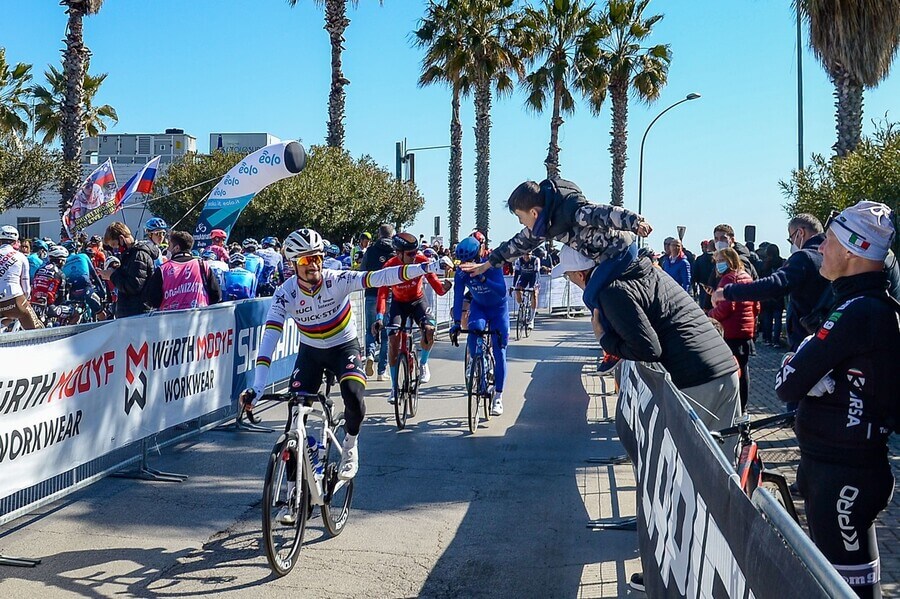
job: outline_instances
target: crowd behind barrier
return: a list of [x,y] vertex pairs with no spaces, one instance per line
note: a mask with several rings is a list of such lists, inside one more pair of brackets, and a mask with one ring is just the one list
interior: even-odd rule
[[653,597],[831,597],[852,598],[855,594],[782,507],[758,487],[751,502],[742,491],[733,468],[668,374],[654,365],[623,361],[618,374],[620,390],[616,419],[617,433],[635,467],[638,541],[647,593]]

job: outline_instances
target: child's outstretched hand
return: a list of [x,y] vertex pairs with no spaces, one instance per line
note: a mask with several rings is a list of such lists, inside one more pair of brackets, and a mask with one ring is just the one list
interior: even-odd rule
[[483,274],[485,272],[492,266],[489,261],[478,264],[471,262],[461,264],[460,267],[462,270],[472,276]]

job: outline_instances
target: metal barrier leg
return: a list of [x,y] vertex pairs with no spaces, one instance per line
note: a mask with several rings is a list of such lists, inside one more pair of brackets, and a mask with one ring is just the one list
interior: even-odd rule
[[140,464],[137,470],[132,472],[118,472],[111,475],[111,477],[143,480],[161,482],[184,482],[189,476],[181,474],[164,472],[150,468],[147,462],[147,446],[146,439],[141,440],[141,459]]
[[40,559],[23,558],[21,557],[5,556],[0,553],[0,566],[19,567],[27,567],[32,568],[41,563]]
[[637,531],[637,517],[630,517],[631,518],[589,520],[586,527],[593,530],[610,530],[633,531]]
[[632,463],[630,457],[626,455],[618,455],[620,456],[615,456],[603,458],[589,458],[585,461],[590,464],[605,465],[623,465]]

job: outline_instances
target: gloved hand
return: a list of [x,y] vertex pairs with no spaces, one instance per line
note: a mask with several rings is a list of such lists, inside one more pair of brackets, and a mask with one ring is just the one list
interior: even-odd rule
[[257,397],[257,392],[252,388],[248,388],[240,394],[239,401],[239,416],[242,414],[246,414],[247,419],[252,423],[257,424],[261,421],[253,413],[254,404]]
[[452,346],[459,347],[458,339],[461,327],[459,322],[454,322],[456,323],[452,324],[449,330],[449,336]]
[[423,270],[425,274],[436,273],[442,273],[443,269],[438,261],[434,260],[429,260],[431,261],[419,263]]
[[821,397],[827,394],[833,393],[835,388],[835,382],[830,375],[831,371],[823,377],[817,382],[807,394],[807,396],[814,397]]

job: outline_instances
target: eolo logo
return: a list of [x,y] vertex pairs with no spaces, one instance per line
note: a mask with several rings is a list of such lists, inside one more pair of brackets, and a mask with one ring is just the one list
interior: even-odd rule
[[137,350],[130,343],[126,351],[126,379],[124,411],[128,415],[136,402],[143,411],[146,402],[147,384],[147,377],[145,372],[148,367],[148,345],[145,341]]

